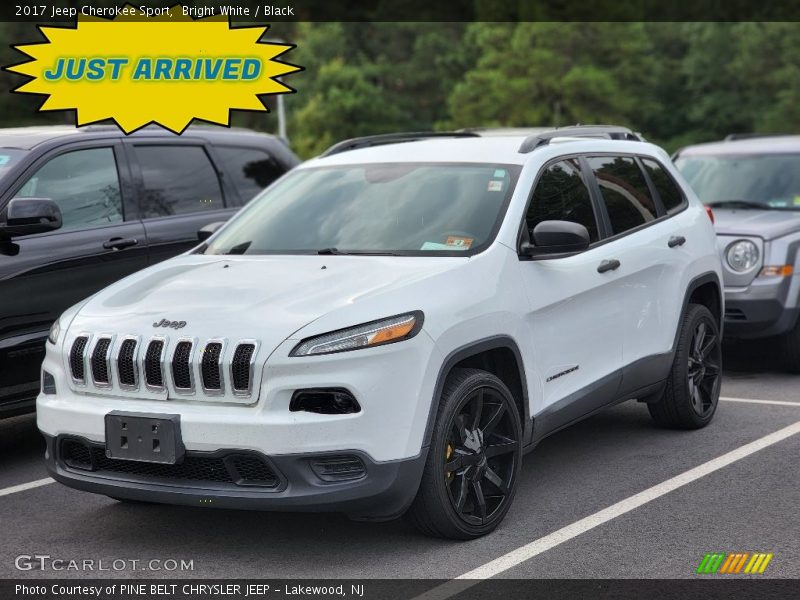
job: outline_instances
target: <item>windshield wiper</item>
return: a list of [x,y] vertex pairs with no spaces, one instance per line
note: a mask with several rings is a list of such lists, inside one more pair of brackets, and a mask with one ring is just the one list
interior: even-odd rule
[[241,255],[245,254],[252,242],[251,241],[247,241],[234,246],[229,249],[225,254],[228,255]]
[[723,200],[707,203],[707,206],[714,208],[722,207],[729,208],[756,209],[763,210],[774,208],[766,204],[740,199],[732,199],[730,200]]
[[317,250],[317,255],[353,255],[376,256],[398,256],[398,253],[389,251],[348,251],[340,250],[334,247],[330,247]]

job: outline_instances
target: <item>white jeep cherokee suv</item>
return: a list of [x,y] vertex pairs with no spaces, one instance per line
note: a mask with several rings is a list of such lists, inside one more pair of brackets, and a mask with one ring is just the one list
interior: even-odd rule
[[644,401],[658,425],[697,429],[712,420],[720,389],[721,266],[710,217],[662,150],[620,127],[581,126],[520,137],[482,137],[470,132],[381,136],[346,141],[283,176],[197,249],[121,280],[66,312],[51,330],[38,401],[38,426],[47,439],[47,464],[53,477],[66,485],[120,499],[216,507],[344,512],[357,519],[390,519],[406,513],[425,533],[464,540],[491,532],[508,512],[517,486],[523,454],[549,434],[627,398]]

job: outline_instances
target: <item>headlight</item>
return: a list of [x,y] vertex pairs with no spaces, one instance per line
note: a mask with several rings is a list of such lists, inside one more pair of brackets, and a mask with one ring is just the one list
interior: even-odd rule
[[748,240],[740,240],[731,244],[728,248],[726,255],[727,261],[731,268],[738,272],[744,272],[752,269],[757,265],[759,258],[759,251],[756,245],[752,242]]
[[60,324],[60,320],[58,318],[50,328],[48,336],[48,340],[51,344],[56,345],[61,332]]
[[423,315],[420,311],[391,317],[317,336],[303,340],[291,351],[290,356],[304,356],[325,354],[353,350],[402,341],[414,337],[422,327]]

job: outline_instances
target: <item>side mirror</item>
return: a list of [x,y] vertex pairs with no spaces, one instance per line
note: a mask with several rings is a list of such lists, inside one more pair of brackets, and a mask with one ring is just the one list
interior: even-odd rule
[[576,253],[584,250],[589,246],[590,238],[588,231],[585,226],[574,222],[553,220],[540,222],[533,230],[533,243],[523,242],[520,249],[521,255],[534,257]]
[[209,238],[219,229],[226,223],[224,222],[215,222],[206,225],[199,230],[198,229],[197,236],[198,240],[202,242]]
[[7,239],[56,230],[62,226],[62,214],[57,203],[50,199],[40,198],[17,198],[10,201],[5,211],[5,223],[0,223],[0,238]]

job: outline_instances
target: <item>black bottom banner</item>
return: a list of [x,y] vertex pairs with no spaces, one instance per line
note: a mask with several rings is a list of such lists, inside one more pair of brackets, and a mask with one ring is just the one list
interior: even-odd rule
[[508,579],[474,580],[281,580],[213,580],[191,579],[174,580],[98,579],[68,580],[47,579],[29,580],[0,580],[0,600],[200,600],[222,598],[229,600],[298,600],[302,598],[362,600],[445,600],[451,598],[474,600],[497,597],[509,600],[513,598],[569,600],[667,599],[694,600],[782,599],[797,598],[800,581],[794,580],[729,578],[692,580],[642,580],[540,579],[530,580]]

